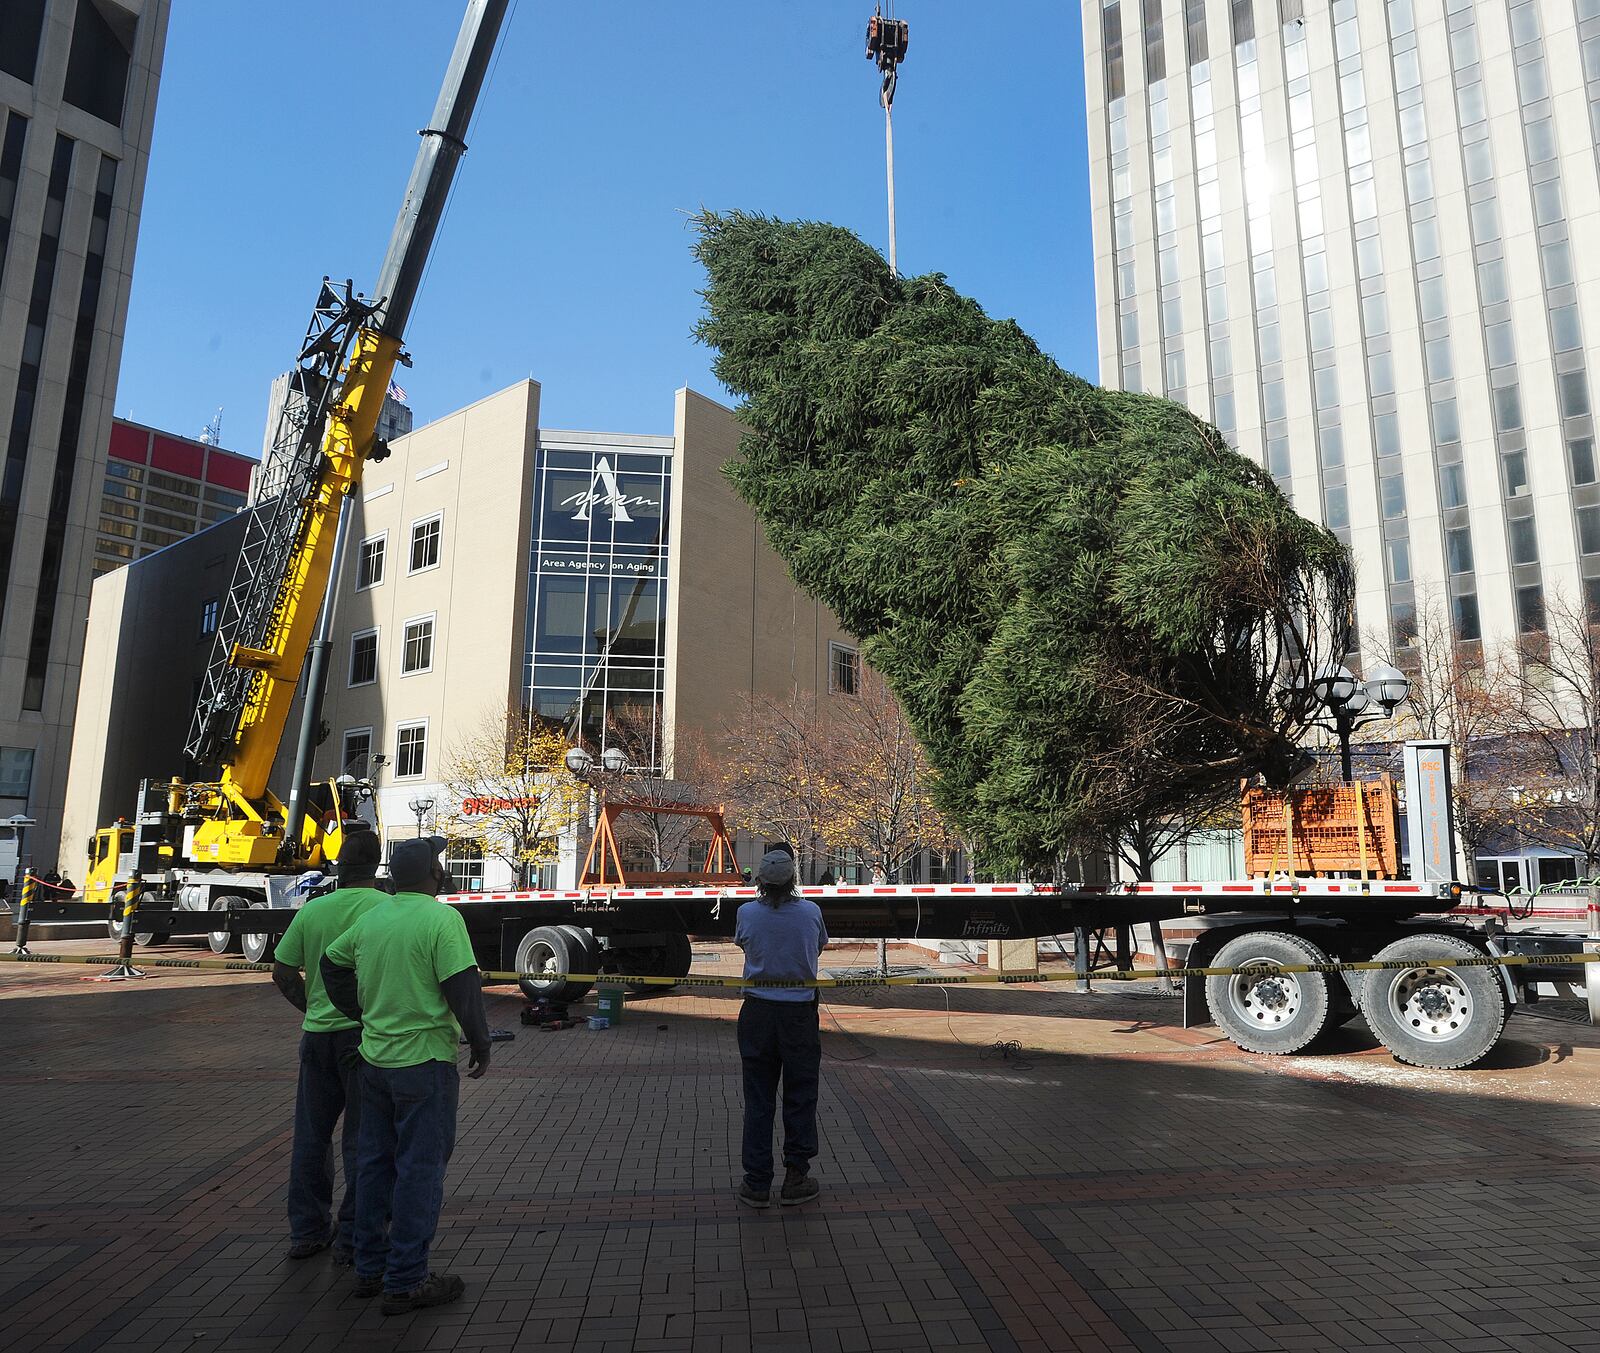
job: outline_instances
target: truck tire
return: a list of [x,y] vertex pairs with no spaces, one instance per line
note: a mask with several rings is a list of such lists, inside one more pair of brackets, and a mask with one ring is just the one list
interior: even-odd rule
[[1415,1066],[1437,1069],[1460,1069],[1477,1064],[1497,1043],[1508,1015],[1503,987],[1491,967],[1450,968],[1429,966],[1428,959],[1483,957],[1483,952],[1461,938],[1437,933],[1408,936],[1387,946],[1374,957],[1379,961],[1414,961],[1416,966],[1368,972],[1363,990],[1362,1013],[1370,1030],[1400,1061]]
[[528,1000],[565,1004],[577,1001],[589,990],[591,984],[566,981],[568,973],[586,971],[582,960],[587,956],[584,948],[564,927],[544,926],[528,931],[517,946],[515,962],[518,973],[528,975],[519,977],[518,986]]
[[571,970],[586,973],[599,973],[602,950],[599,942],[590,930],[574,925],[561,925],[556,928],[570,936],[576,948],[572,951],[573,965]]
[[[1273,973],[1260,975],[1207,977],[1205,998],[1213,1020],[1236,1045],[1245,1050],[1268,1055],[1286,1055],[1301,1051],[1334,1023],[1335,1001],[1329,985],[1338,975]],[[1211,966],[1237,967],[1261,963],[1291,965],[1329,962],[1328,955],[1303,937],[1289,932],[1263,931],[1238,935],[1222,946]]]
[[[207,944],[213,954],[223,956],[231,952],[237,952],[237,939],[227,930],[207,932]],[[219,895],[211,901],[210,911],[229,911],[246,909],[249,904],[248,899],[238,895]]]
[[[666,977],[677,978],[687,976],[692,965],[692,950],[687,934],[669,933],[665,945],[625,951],[624,967],[626,971],[639,976]],[[671,991],[673,987],[658,983],[630,984],[627,989],[630,993],[642,996],[658,995]]]
[[[269,933],[246,933],[240,937],[243,956],[247,961],[255,963],[267,963],[273,961],[277,937]],[[249,908],[266,910],[267,904],[263,901],[252,901]]]

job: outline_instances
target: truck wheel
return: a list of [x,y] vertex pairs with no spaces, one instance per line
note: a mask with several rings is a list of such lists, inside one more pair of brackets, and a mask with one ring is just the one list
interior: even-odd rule
[[[625,950],[624,968],[635,975],[674,978],[687,976],[692,963],[692,952],[687,934],[668,933],[665,945]],[[630,984],[626,989],[632,994],[643,996],[658,995],[670,991],[672,987],[659,983]]]
[[[241,936],[241,947],[245,960],[256,963],[272,962],[275,952],[276,936],[269,933],[247,933]],[[250,904],[250,909],[266,910],[267,904],[263,901],[255,901]]]
[[585,957],[585,951],[563,927],[547,926],[530,930],[519,943],[516,952],[516,967],[519,974],[519,987],[530,1001],[544,1000],[560,1004],[576,1002],[589,990],[591,983],[575,983],[565,980],[568,973],[585,970],[581,964],[573,961]]
[[[236,941],[229,929],[207,932],[207,944],[213,954],[220,956],[236,951]],[[229,911],[242,909],[248,905],[247,899],[234,895],[219,895],[211,902],[210,911]]]
[[598,973],[601,960],[601,946],[595,936],[585,928],[574,925],[561,925],[556,928],[569,936],[575,947],[571,950],[572,966],[571,970],[586,973]]
[[1507,1018],[1507,1001],[1496,974],[1488,967],[1455,968],[1430,966],[1429,959],[1483,957],[1482,951],[1456,936],[1420,933],[1394,942],[1375,955],[1376,961],[1410,961],[1416,965],[1367,973],[1361,1009],[1371,1032],[1402,1062],[1425,1068],[1458,1069],[1475,1065],[1496,1045]]
[[[1328,974],[1261,973],[1250,975],[1216,976],[1205,979],[1207,1003],[1213,1019],[1231,1041],[1245,1050],[1270,1055],[1286,1055],[1302,1050],[1330,1026],[1334,1006]],[[1237,936],[1223,945],[1211,966],[1236,967],[1258,964],[1295,965],[1330,961],[1316,945],[1293,933],[1264,931]]]

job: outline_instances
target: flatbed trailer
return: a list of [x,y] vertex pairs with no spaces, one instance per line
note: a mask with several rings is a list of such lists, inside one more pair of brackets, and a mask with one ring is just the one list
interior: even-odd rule
[[[1097,949],[1123,970],[1132,966],[1132,929],[1147,926],[1160,968],[1167,968],[1162,926],[1182,918],[1204,918],[1204,928],[1190,943],[1185,970],[1213,967],[1248,971],[1183,978],[1185,1024],[1214,1023],[1238,1046],[1262,1054],[1296,1053],[1359,1013],[1395,1056],[1417,1065],[1450,1068],[1472,1065],[1494,1048],[1513,1006],[1537,998],[1541,983],[1600,991],[1586,963],[1559,964],[1559,955],[1584,953],[1582,933],[1508,932],[1495,915],[1473,916],[1462,905],[1471,890],[1458,883],[1336,878],[1280,878],[1059,888],[1025,883],[847,885],[799,889],[821,907],[830,935],[840,938],[907,940],[1009,940],[1072,935],[1079,978],[1091,978]],[[504,890],[440,896],[461,913],[484,971],[521,974],[517,983],[529,1000],[574,1001],[588,991],[590,974],[681,978],[691,971],[691,938],[730,939],[739,907],[757,894],[751,886]],[[225,932],[244,938],[247,957],[266,957],[294,912],[291,904],[218,912],[173,907],[169,898],[206,896],[207,880],[191,875],[164,881],[136,914],[135,932],[153,937]],[[1380,971],[1285,972],[1281,969],[1376,960],[1391,965]],[[1528,970],[1471,961],[1538,953],[1544,966]]]

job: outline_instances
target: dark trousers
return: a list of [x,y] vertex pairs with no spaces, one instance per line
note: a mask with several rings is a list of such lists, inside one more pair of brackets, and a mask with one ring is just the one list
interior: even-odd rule
[[347,1249],[353,1244],[360,1109],[358,1048],[362,1031],[353,1029],[325,1032],[306,1032],[302,1034],[293,1141],[287,1204],[292,1241],[317,1240],[329,1233],[334,1181],[333,1136],[342,1114],[341,1154],[344,1171],[344,1192],[337,1218],[336,1246]]
[[744,1121],[742,1163],[746,1183],[756,1190],[769,1189],[774,1175],[772,1141],[777,1093],[781,1077],[783,1093],[784,1165],[805,1172],[818,1151],[816,1118],[821,1057],[818,1002],[775,1001],[746,995],[738,1020],[738,1037],[744,1078]]
[[408,1067],[386,1068],[362,1063],[362,1128],[359,1153],[355,1235],[355,1266],[358,1277],[383,1277],[386,1292],[402,1293],[414,1290],[427,1279],[429,1251],[441,1209],[446,1168],[455,1144],[459,1075],[454,1063],[432,1061]]

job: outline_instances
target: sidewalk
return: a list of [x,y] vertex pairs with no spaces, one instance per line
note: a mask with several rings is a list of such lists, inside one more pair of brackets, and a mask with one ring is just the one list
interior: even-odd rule
[[1600,1190],[1600,1038],[1588,1027],[1518,1015],[1489,1069],[1451,1074],[1401,1069],[1356,1025],[1323,1057],[1246,1058],[1205,1030],[1178,1029],[1179,1002],[1152,994],[1001,987],[841,991],[824,1009],[822,1200],[803,1209],[755,1213],[733,1202],[741,1100],[731,995],[671,994],[630,1002],[618,1028],[546,1034],[517,1024],[520,1000],[491,994],[490,1023],[516,1030],[483,1082],[462,1081],[461,1126],[435,1259],[469,1282],[460,1306],[387,1321],[325,1259],[285,1262],[282,1196],[294,1084],[295,1016],[263,978],[175,974],[108,988],[81,981],[85,969],[0,967],[0,1114],[9,1183],[0,1206],[0,1294],[8,1349],[473,1350],[1001,1349],[1238,1350],[1301,1348],[1600,1349],[1600,1216],[1588,1203]]

